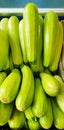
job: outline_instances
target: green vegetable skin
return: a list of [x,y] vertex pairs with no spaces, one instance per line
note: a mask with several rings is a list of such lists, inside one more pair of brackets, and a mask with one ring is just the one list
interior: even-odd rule
[[22,52],[23,57],[23,61],[26,63],[27,63],[27,59],[26,48],[25,44],[24,31],[24,27],[23,22],[24,24],[23,20],[24,19],[22,19],[19,24],[19,35],[20,41],[21,45],[20,43]]
[[42,127],[42,128],[47,129],[51,128],[51,127],[53,123],[53,115],[51,102],[49,96],[47,99],[47,111],[44,116],[42,116],[39,120],[39,122]]
[[6,124],[7,124],[8,120],[9,120],[12,113],[14,103],[6,104],[5,104],[1,102],[0,103],[0,126],[2,126]]
[[36,78],[35,81],[35,87],[34,98],[33,102],[32,109],[33,112],[36,117],[41,117],[46,113],[47,109],[47,97],[43,89],[39,78]]
[[58,32],[57,28],[58,29],[59,22],[58,21],[58,17],[55,12],[50,12],[52,11],[48,12],[45,16],[44,21],[44,47],[43,52],[44,50],[43,55],[43,59],[44,57],[43,62],[43,63],[45,67],[48,67],[52,64],[54,57],[55,50],[57,37],[56,37]]
[[[15,16],[10,16],[10,18],[3,18],[0,22],[0,126],[6,125],[8,123],[9,127],[12,129],[20,129],[25,126],[27,129],[36,130],[40,129],[40,128],[44,129],[48,129],[51,128],[54,122],[54,126],[58,129],[64,129],[64,83],[59,75],[55,75],[54,71],[58,70],[58,65],[61,53],[62,48],[63,36],[63,30],[61,22],[60,22],[56,13],[51,11],[46,14],[44,20],[43,19],[41,15],[39,14],[37,6],[33,3],[28,3],[24,9],[23,18],[19,23],[19,19]],[[37,78],[35,74],[33,77],[33,72],[37,72]],[[8,75],[6,74],[7,70],[8,68]],[[53,77],[50,72],[53,72]],[[9,44],[10,42],[10,46],[9,48]],[[43,71],[44,68],[44,73]],[[15,102],[15,107],[14,105]]]
[[19,86],[21,81],[21,77],[20,73],[18,69],[13,69],[11,73],[7,76],[3,82],[0,87],[0,100],[4,103],[10,103],[16,98],[19,88]]
[[62,92],[59,94],[58,95],[56,98],[56,100],[61,110],[64,112],[64,92]]
[[9,47],[8,38],[6,32],[5,34],[5,30],[0,30],[0,71],[4,70],[7,64],[8,57]]
[[38,9],[36,5],[32,3],[29,3],[25,6],[23,16],[24,27],[24,31],[25,43],[27,56],[27,60],[30,62],[34,62],[36,60],[37,56],[37,52],[38,38],[38,33],[39,19]]
[[34,79],[32,71],[28,66],[24,65],[22,69],[21,70],[23,77],[20,89],[16,99],[16,106],[18,110],[23,111],[27,109],[31,104],[33,100],[34,92]]
[[53,111],[54,122],[54,126],[58,129],[64,129],[64,114],[59,107],[56,101],[56,100],[53,99],[52,101]]
[[60,85],[60,93],[64,92],[64,83],[62,79],[59,75],[57,75],[53,76],[57,79]]
[[39,130],[40,129],[40,125],[37,119],[36,121],[32,119],[29,119],[28,121],[28,125],[30,130]]
[[59,81],[61,90],[60,89],[60,93],[56,96],[56,100],[61,110],[64,112],[64,82],[63,82],[61,77],[58,75],[53,76]]
[[8,24],[8,28],[9,40],[12,54],[13,62],[15,65],[20,65],[24,62],[23,61],[20,45],[19,36],[19,21],[17,17],[15,16],[11,16],[9,19]]
[[37,118],[33,113],[32,108],[32,106],[31,106],[27,108],[25,112],[25,115],[28,120],[27,120],[29,128],[33,130],[39,129],[40,127],[40,125]]
[[12,58],[12,54],[10,50],[10,52],[9,63],[9,67],[11,71],[14,69],[13,59]]
[[[8,35],[8,18],[3,18],[0,23],[0,27],[2,31],[3,29],[5,34],[6,32],[8,43],[9,44]],[[9,69],[9,51],[8,49],[8,54],[7,63],[4,69],[5,70]],[[9,45],[8,45],[8,46],[9,46]]]
[[8,75],[4,72],[0,72],[0,86],[6,77]]
[[60,57],[62,48],[63,38],[63,30],[61,22],[59,22],[58,33],[57,37],[56,35],[57,38],[55,50],[54,54],[54,58],[52,62],[52,65],[50,66],[50,70],[53,71],[57,70]]
[[[2,126],[6,124],[11,115],[13,107],[13,103],[6,105],[8,104],[2,104],[4,103],[0,102],[0,126]],[[0,86],[5,79],[7,75],[5,72],[0,72]]]
[[40,71],[38,72],[43,71],[42,58],[42,54],[43,40],[43,20],[42,16],[39,15],[39,24],[38,33],[38,37],[37,50],[37,58],[35,62],[30,64],[31,65],[31,69],[35,72],[36,72]]
[[50,74],[43,72],[41,74],[40,72],[41,83],[42,81],[42,86],[45,92],[50,96],[57,96],[60,92],[60,83],[59,83],[57,79],[56,81],[56,78]]
[[25,111],[25,115],[27,119],[35,118],[35,114],[34,116],[32,109],[32,106],[28,107]]
[[0,26],[1,30],[5,30],[5,34],[6,32],[8,36],[8,18],[2,18],[0,22]]
[[8,124],[11,129],[18,129],[22,128],[25,122],[25,117],[24,113],[19,111],[15,108],[14,109],[12,115],[8,121]]

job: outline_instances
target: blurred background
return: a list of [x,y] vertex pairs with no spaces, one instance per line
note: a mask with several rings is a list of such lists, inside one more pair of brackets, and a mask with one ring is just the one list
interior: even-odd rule
[[6,7],[13,8],[20,8],[24,7],[26,3],[31,2],[35,2],[33,3],[37,4],[38,7],[43,8],[64,8],[64,0],[0,0],[0,8],[8,8]]

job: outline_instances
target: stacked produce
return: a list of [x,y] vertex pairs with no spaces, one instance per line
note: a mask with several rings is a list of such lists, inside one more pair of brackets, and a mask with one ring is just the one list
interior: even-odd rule
[[36,5],[32,3],[28,3],[25,7],[24,10],[23,17],[24,18],[19,21],[18,17],[14,16],[10,16],[9,18],[3,18],[0,22],[0,126],[3,126],[8,123],[9,127],[12,129],[20,129],[24,127],[28,129],[35,130],[42,128],[47,129],[51,128],[53,124],[56,128],[60,129],[64,129],[64,83],[62,79],[59,75],[58,68],[61,55],[63,39],[63,27],[61,22],[60,22],[56,13],[51,11],[46,14],[44,18],[39,14],[38,9]]

